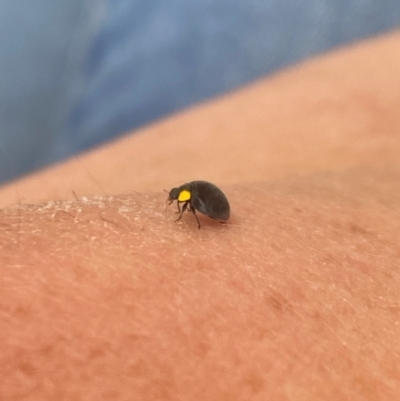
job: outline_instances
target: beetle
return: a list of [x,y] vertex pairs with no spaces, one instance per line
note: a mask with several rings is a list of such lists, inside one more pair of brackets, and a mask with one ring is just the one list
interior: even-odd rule
[[[199,230],[201,227],[199,220],[196,214],[197,211],[208,216],[213,219],[221,221],[221,223],[229,219],[230,215],[230,204],[225,194],[215,185],[206,181],[192,181],[170,190],[167,202],[170,206],[175,199],[177,202],[179,218],[175,221],[179,221],[186,210],[193,213],[197,221]],[[181,209],[180,204],[184,204]]]

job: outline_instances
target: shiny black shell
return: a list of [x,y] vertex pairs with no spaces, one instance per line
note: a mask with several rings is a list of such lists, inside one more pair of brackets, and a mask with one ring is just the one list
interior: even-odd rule
[[[169,193],[169,201],[178,200],[182,191],[189,191],[191,195],[189,200],[187,201],[193,209],[214,219],[219,220],[228,220],[230,216],[230,204],[225,194],[215,185],[206,181],[191,181],[193,182],[186,183],[177,188],[173,188]],[[183,203],[186,201],[181,201],[179,202]]]

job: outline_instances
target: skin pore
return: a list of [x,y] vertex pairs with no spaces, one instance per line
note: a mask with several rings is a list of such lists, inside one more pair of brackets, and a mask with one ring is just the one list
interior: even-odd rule
[[[234,93],[172,117],[76,159],[13,183],[0,190],[0,284],[0,400],[304,400],[394,400],[400,396],[400,135],[400,78],[399,33],[320,57]],[[218,185],[229,198],[233,215],[226,226],[200,215],[202,229],[189,212],[176,224],[175,206],[165,209],[166,190],[196,179],[206,179]]]

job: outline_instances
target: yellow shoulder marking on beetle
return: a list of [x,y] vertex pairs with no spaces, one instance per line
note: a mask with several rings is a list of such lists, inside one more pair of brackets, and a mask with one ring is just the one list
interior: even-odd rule
[[184,202],[190,200],[191,196],[191,195],[190,191],[186,190],[182,190],[179,194],[178,201],[180,202]]

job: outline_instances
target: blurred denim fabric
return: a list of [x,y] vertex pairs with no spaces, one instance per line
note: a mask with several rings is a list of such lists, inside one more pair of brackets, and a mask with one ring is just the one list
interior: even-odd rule
[[396,0],[171,0],[22,0],[14,1],[0,0],[0,183],[110,139],[117,135],[222,92],[229,90],[301,59],[336,46],[400,26],[400,1]]

